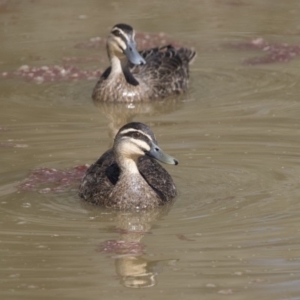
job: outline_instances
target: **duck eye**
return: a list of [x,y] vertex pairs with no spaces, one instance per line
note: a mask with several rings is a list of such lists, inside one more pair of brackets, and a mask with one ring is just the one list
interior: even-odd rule
[[119,36],[117,37],[121,36],[121,34],[119,30],[115,30],[112,32],[115,36]]
[[140,138],[141,136],[142,135],[138,132],[133,132],[132,135],[134,138]]

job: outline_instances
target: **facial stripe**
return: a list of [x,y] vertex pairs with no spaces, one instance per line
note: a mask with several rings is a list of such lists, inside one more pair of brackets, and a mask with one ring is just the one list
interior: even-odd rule
[[115,37],[115,41],[116,41],[118,46],[119,46],[122,51],[124,51],[127,47],[125,42],[119,37]]
[[[129,35],[124,32],[124,31],[117,27],[114,27],[111,32],[116,36],[120,38],[126,43],[128,43],[129,39],[128,36]],[[117,36],[114,32],[114,31],[118,31],[119,33]]]
[[116,27],[111,31],[111,33],[113,36],[114,40],[119,48],[120,48],[122,52],[125,51],[129,42],[129,40],[126,34],[121,30]]
[[149,140],[153,142],[153,140],[151,136],[140,130],[131,128],[126,129],[122,130],[119,134],[121,135],[125,135],[132,132],[138,132],[149,139]]
[[129,33],[133,31],[133,28],[129,25],[128,24],[120,23],[121,24],[117,24],[113,27],[120,29],[122,29],[124,31]]
[[128,44],[128,40],[126,36],[121,35],[117,37],[119,38],[117,39],[122,40],[122,41],[126,46]]
[[136,145],[141,149],[144,151],[150,151],[151,148],[145,141],[133,139],[132,142]]
[[120,139],[125,139],[125,141],[124,142],[119,144],[120,145],[119,149],[121,153],[122,151],[123,156],[130,157],[133,155],[144,155],[145,153],[146,152],[151,150],[150,144],[149,146],[148,143],[142,140],[138,140],[131,138],[127,138],[129,137],[125,136]]

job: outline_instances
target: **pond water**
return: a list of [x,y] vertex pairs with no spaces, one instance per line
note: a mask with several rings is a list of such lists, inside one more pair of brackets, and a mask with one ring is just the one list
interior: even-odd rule
[[[298,1],[241,0],[179,1],[83,1],[75,0],[53,1],[34,0],[30,1],[0,1],[0,102],[0,225],[1,276],[0,285],[0,299],[133,299],[300,299],[300,99],[299,71],[300,67],[300,6]],[[178,166],[166,166],[180,191],[174,205],[153,212],[131,213],[111,212],[82,203],[77,195],[78,180],[87,165],[93,162],[112,144],[112,138],[117,129],[130,120],[140,121],[150,125],[163,149],[180,161]],[[143,105],[94,105],[90,95],[99,71],[107,66],[105,44],[98,37],[105,38],[111,26],[121,22],[129,23],[139,32],[146,32],[158,43],[172,41],[197,49],[197,58],[192,66],[189,92],[181,97]],[[57,72],[52,81],[41,76],[42,69],[53,70]],[[65,77],[65,65],[72,67],[70,79]],[[29,68],[33,75],[20,77],[20,72]]]

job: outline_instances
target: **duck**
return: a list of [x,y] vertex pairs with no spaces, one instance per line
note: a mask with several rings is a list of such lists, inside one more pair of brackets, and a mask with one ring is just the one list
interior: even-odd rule
[[158,207],[171,202],[176,197],[177,193],[175,185],[171,176],[157,161],[173,165],[177,165],[178,161],[160,148],[153,132],[146,124],[138,122],[130,122],[119,129],[118,133],[116,134],[112,148],[108,150],[93,164],[88,168],[80,183],[79,190],[79,197],[88,202],[108,208],[120,210],[144,210]]
[[135,32],[131,26],[126,24],[118,24],[113,27],[108,36],[106,47],[110,65],[100,77],[93,90],[92,97],[95,102],[99,101],[108,102],[123,102],[127,103],[138,102],[147,102],[168,97],[169,96],[183,93],[188,89],[189,73],[189,64],[194,60],[196,53],[194,49],[184,48],[176,48],[170,45],[148,49],[139,52],[136,47],[135,36]]

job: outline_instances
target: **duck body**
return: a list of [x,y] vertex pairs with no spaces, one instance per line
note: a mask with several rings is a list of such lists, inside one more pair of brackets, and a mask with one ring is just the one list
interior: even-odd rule
[[121,209],[133,209],[140,208],[142,209],[155,207],[171,201],[177,194],[175,186],[171,177],[163,167],[153,159],[145,156],[141,157],[138,161],[138,169],[140,173],[136,175],[126,174],[120,175],[120,169],[116,161],[114,153],[111,148],[99,158],[87,171],[82,181],[80,188],[80,196],[85,200],[95,204],[107,207]]
[[[167,172],[153,157],[169,164],[178,164],[176,160],[161,150],[157,145],[154,135],[143,134],[148,127],[142,123],[132,122],[122,127],[117,134],[113,148],[105,152],[95,163],[91,165],[82,179],[79,189],[79,196],[85,200],[95,204],[110,208],[123,209],[141,209],[152,208],[170,202],[177,194],[175,186],[171,176]],[[143,131],[139,130],[143,127]]]
[[[156,140],[146,141],[153,145],[154,150],[148,147],[146,143],[141,139],[148,140],[148,134],[137,139],[129,136],[122,138],[122,130],[127,135],[134,134],[132,126],[125,125],[120,130],[116,137],[115,143],[113,148],[105,152],[87,171],[82,180],[79,190],[79,196],[83,199],[89,202],[109,208],[125,210],[153,208],[170,202],[177,194],[176,188],[172,179],[168,173],[153,157],[139,151],[140,147],[144,147],[144,151],[148,153],[155,151],[155,156],[157,154],[162,156],[155,158],[168,163],[173,164],[177,164],[176,160],[165,153],[157,146]],[[132,122],[135,127],[141,127],[141,123]]]
[[[186,48],[175,48],[171,45],[149,49],[138,52],[135,47],[134,32],[131,26],[124,24],[119,24],[114,26],[108,38],[107,47],[108,56],[110,60],[111,66],[102,74],[93,91],[92,97],[94,101],[127,102],[145,102],[169,96],[175,94],[180,94],[186,91],[188,87],[189,73],[189,65],[197,53],[194,50]],[[127,49],[132,49],[130,54]]]

